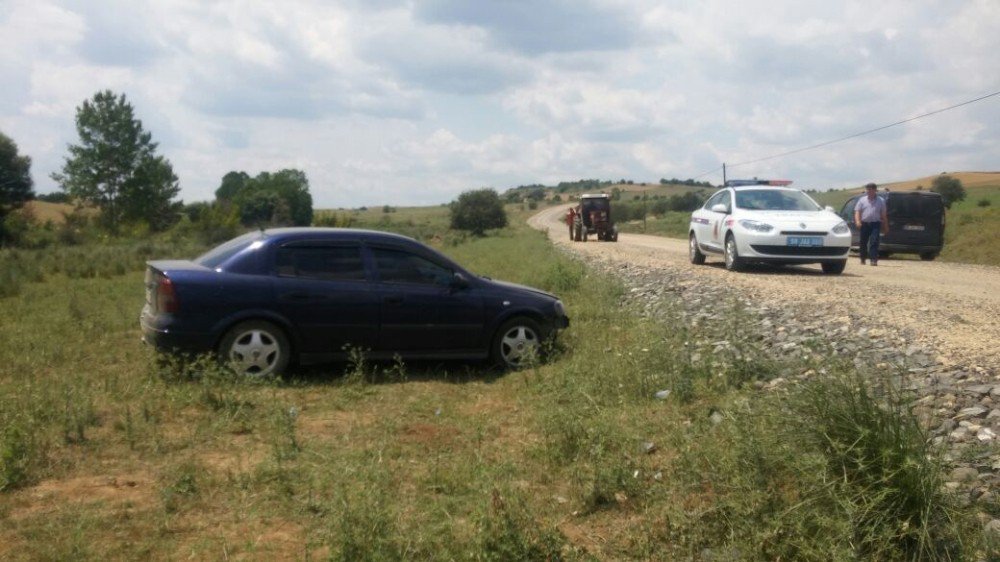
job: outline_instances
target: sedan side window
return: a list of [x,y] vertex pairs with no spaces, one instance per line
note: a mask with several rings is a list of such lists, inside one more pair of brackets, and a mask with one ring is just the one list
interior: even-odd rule
[[365,280],[365,273],[359,247],[282,247],[277,250],[276,266],[277,274],[284,277],[298,277],[323,280],[360,281]]
[[722,202],[722,196],[727,192],[723,191],[720,191],[707,200],[704,206],[705,210],[710,210],[715,205]]
[[372,250],[380,280],[385,283],[397,283],[448,286],[452,283],[454,275],[452,271],[426,259],[409,252],[379,248],[373,248]]

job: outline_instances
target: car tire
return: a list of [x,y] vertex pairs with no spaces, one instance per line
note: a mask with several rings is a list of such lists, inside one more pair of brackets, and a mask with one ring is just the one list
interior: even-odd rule
[[691,264],[700,265],[705,263],[706,259],[706,255],[701,252],[698,246],[695,234],[692,232],[689,237],[689,256]]
[[822,262],[821,266],[824,274],[837,275],[841,274],[845,269],[848,260],[837,260],[839,261],[826,262]]
[[503,323],[497,331],[492,342],[491,353],[492,360],[500,367],[506,370],[516,370],[529,365],[538,360],[541,354],[544,335],[538,323],[530,318],[524,317],[515,317]]
[[937,253],[931,252],[923,252],[925,253],[920,253],[919,256],[922,261],[933,261],[938,255]]
[[291,356],[291,348],[288,338],[280,328],[269,322],[257,320],[240,322],[228,331],[219,345],[218,354],[223,363],[240,375],[256,378],[274,375],[279,376],[283,374],[290,362]]
[[726,236],[724,249],[725,265],[726,269],[730,271],[740,271],[744,269],[745,263],[743,259],[739,256],[737,244],[734,235],[730,233]]

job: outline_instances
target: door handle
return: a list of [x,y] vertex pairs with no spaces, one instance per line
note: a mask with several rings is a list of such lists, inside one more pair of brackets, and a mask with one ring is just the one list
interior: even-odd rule
[[399,295],[393,295],[384,297],[383,302],[387,304],[395,305],[402,304],[404,300],[403,296]]
[[313,295],[308,293],[286,293],[283,297],[284,300],[293,301],[303,301],[318,300],[317,295]]

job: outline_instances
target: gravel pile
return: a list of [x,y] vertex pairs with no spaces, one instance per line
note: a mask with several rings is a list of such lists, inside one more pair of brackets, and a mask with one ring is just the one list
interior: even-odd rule
[[[871,319],[844,313],[845,307],[829,302],[783,302],[772,296],[747,293],[745,289],[737,290],[703,276],[694,278],[675,268],[639,266],[603,258],[590,257],[587,264],[619,277],[627,288],[625,300],[649,317],[679,314],[690,325],[731,321],[734,309],[745,315],[741,330],[764,352],[780,358],[795,357],[818,359],[834,354],[855,364],[890,373],[902,373],[901,387],[914,394],[913,412],[934,443],[944,448],[944,458],[951,468],[946,477],[946,487],[956,492],[963,501],[986,503],[993,501],[1000,487],[1000,382],[990,369],[976,364],[946,364],[938,359],[938,353],[911,333],[902,332],[890,326],[872,324]],[[780,377],[755,384],[762,392],[771,391],[799,379],[823,374],[810,369],[800,373],[783,373]],[[712,341],[713,353],[725,350],[732,342]],[[984,522],[1000,530],[1000,520],[994,521],[984,515]]]

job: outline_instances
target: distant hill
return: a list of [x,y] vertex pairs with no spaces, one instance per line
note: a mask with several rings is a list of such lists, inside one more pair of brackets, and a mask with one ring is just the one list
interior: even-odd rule
[[51,221],[56,224],[62,224],[65,219],[64,214],[71,214],[74,209],[74,205],[63,203],[52,203],[38,200],[34,200],[26,203],[22,209],[31,214],[40,223]]
[[[992,190],[1000,188],[1000,172],[944,172],[944,174],[960,180],[967,191],[970,199],[976,197],[977,190]],[[864,191],[863,185],[858,187],[814,193],[809,193],[821,204],[833,205],[837,210],[851,197]],[[919,187],[926,191],[930,191],[934,180],[937,176],[927,176],[922,178],[884,183],[877,182],[880,189],[887,189],[891,191],[910,191],[915,190]]]
[[[66,203],[54,203],[37,200],[27,201],[21,212],[30,213],[40,224],[44,224],[49,221],[56,225],[65,223],[65,215],[71,214],[77,209],[74,205]],[[91,208],[83,210],[84,213],[91,216],[98,214],[96,209]]]

